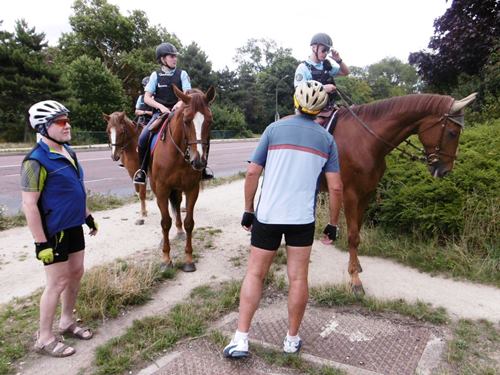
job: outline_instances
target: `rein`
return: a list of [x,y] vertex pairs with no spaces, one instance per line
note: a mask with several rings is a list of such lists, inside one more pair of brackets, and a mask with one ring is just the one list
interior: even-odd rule
[[[436,122],[424,130],[417,132],[418,135],[432,128],[436,125],[441,124],[442,130],[438,143],[434,148],[435,152],[427,154],[425,150],[414,145],[410,140],[406,139],[404,141],[406,144],[421,152],[423,156],[414,155],[394,144],[386,140],[373,131],[362,119],[353,112],[350,106],[345,106],[344,106],[363,128],[371,134],[377,139],[392,149],[396,149],[411,160],[414,161],[419,161],[426,162],[429,166],[439,162],[441,154],[442,155],[449,157],[455,160],[458,156],[448,154],[441,151],[441,148],[447,123],[449,120],[460,126],[463,130],[464,125],[462,118],[464,116],[446,113]],[[349,103],[345,98],[346,95],[341,93],[337,87],[337,91],[339,95],[344,102]]]
[[[190,155],[189,146],[195,144],[208,145],[210,142],[204,142],[201,138],[200,140],[190,141],[186,139],[186,132],[185,128],[187,123],[183,122],[182,129],[182,139],[186,145],[185,151],[182,151],[181,147],[175,142],[173,135],[172,129],[169,122],[173,119],[174,115],[167,117],[168,124],[167,122],[168,135],[169,135],[173,145],[186,162],[195,170],[200,170],[202,169],[197,169],[191,164],[190,159]],[[172,112],[173,113],[176,111]]]

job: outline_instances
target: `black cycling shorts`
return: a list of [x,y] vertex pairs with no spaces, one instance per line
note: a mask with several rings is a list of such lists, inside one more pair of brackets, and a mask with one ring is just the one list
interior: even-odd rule
[[[48,240],[49,244],[52,246],[54,255],[54,261],[49,264],[44,265],[49,265],[60,262],[66,262],[69,258],[69,254],[75,253],[84,250],[85,246],[84,234],[82,226],[75,227],[69,228],[57,233],[57,234]],[[38,252],[36,255],[38,259]]]
[[284,234],[286,246],[303,247],[312,246],[314,239],[315,223],[293,225],[289,224],[270,224],[260,223],[255,217],[252,224],[251,237],[251,245],[255,247],[267,250],[276,251],[279,247],[281,243],[282,237]]

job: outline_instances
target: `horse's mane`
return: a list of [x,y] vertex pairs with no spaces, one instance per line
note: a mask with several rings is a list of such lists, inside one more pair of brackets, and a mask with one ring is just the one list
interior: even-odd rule
[[[410,95],[400,96],[374,102],[369,104],[357,105],[351,108],[355,114],[366,119],[373,118],[379,118],[389,113],[398,114],[396,113],[421,112],[440,114],[444,114],[448,112],[454,100],[453,97],[434,94],[412,94]],[[342,108],[340,114],[348,113],[347,108]]]

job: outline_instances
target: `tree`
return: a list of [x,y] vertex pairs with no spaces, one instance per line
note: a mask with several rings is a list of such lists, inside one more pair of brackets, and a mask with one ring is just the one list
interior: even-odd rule
[[208,89],[209,86],[214,85],[215,79],[212,74],[212,64],[208,61],[208,57],[205,52],[203,52],[195,42],[182,49],[180,56],[179,66],[189,74],[193,88],[198,88],[204,91]]
[[445,14],[434,21],[435,34],[431,39],[429,44],[430,52],[419,51],[410,54],[409,59],[410,64],[417,66],[420,76],[432,89],[441,92],[448,92],[458,83],[458,76],[462,73],[469,75],[478,75],[486,64],[498,43],[500,35],[500,3],[496,0],[453,0],[450,8],[446,10]]
[[27,112],[30,106],[38,101],[50,99],[61,100],[65,98],[64,86],[59,82],[59,72],[48,61],[45,52],[47,44],[44,40],[45,34],[36,32],[35,28],[30,28],[24,20],[16,21],[15,34],[1,31],[0,46],[0,123],[2,124],[0,136],[7,141],[27,141],[33,132],[27,121]]
[[402,62],[396,58],[383,58],[380,62],[370,65],[367,70],[367,79],[372,91],[372,95],[374,99],[381,99],[413,93],[417,92],[419,82],[417,73],[414,67],[408,64]]
[[104,123],[102,119],[102,112],[111,113],[115,111],[127,111],[129,107],[121,82],[98,58],[93,59],[85,55],[78,58],[68,66],[63,76],[63,80],[69,88],[71,93],[71,99],[68,104],[72,114],[72,125],[76,128],[97,131],[101,131],[105,129]]

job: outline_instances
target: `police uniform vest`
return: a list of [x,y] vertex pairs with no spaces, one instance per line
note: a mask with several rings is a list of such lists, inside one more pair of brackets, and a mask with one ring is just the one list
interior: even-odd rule
[[312,75],[312,80],[318,81],[324,85],[333,83],[333,79],[330,75],[329,73],[332,68],[331,63],[327,60],[326,59],[323,63],[323,69],[317,69],[315,66],[311,64],[304,60],[304,64],[308,67]]
[[[141,95],[138,99],[139,106],[136,109],[143,111],[149,111],[153,112],[154,110],[152,107],[145,103],[144,99],[144,95]],[[140,115],[135,118],[136,123],[140,125],[145,125],[148,123],[152,116],[145,114],[144,115]]]
[[173,107],[177,103],[178,99],[173,91],[172,84],[175,84],[178,88],[182,90],[182,86],[181,75],[182,71],[176,68],[173,75],[168,75],[161,70],[157,71],[157,82],[156,91],[154,96],[154,100],[160,103],[169,108]]
[[36,160],[44,167],[47,173],[46,178],[38,203],[44,229],[47,238],[51,238],[57,233],[63,230],[81,225],[85,222],[86,206],[86,194],[84,186],[84,178],[83,171],[77,160],[75,152],[68,146],[64,145],[66,149],[75,162],[75,166],[64,156],[56,153],[50,152],[49,147],[41,140],[23,160]]

